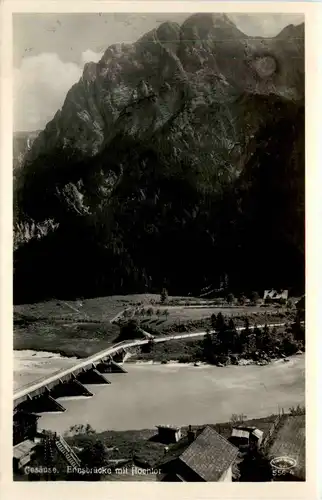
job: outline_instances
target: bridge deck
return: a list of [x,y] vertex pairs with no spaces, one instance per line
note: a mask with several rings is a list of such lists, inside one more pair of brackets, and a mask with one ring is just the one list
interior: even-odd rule
[[117,352],[126,347],[127,348],[134,346],[143,344],[148,342],[148,340],[132,341],[125,344],[124,342],[116,344],[114,346],[97,353],[67,369],[60,370],[53,373],[52,375],[44,377],[32,383],[30,383],[14,392],[14,397],[13,397],[15,406],[25,401],[30,398],[43,394],[47,389],[50,390],[60,381],[68,381],[85,369],[91,367],[93,363],[100,361]]

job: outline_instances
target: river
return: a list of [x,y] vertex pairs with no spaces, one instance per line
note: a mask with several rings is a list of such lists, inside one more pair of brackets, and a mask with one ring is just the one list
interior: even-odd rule
[[[235,366],[219,367],[204,365],[197,367],[189,365],[173,364],[164,365],[154,364],[125,364],[128,374],[109,374],[110,385],[95,385],[87,386],[95,396],[89,398],[59,399],[67,411],[60,413],[44,413],[39,420],[39,427],[53,430],[60,433],[66,431],[72,425],[89,423],[96,431],[152,428],[158,424],[171,424],[182,425],[224,422],[230,419],[232,413],[244,413],[248,418],[265,416],[278,412],[278,407],[286,409],[305,402],[305,355],[292,356],[288,363],[277,361],[265,366]],[[62,357],[48,353],[32,353],[24,351],[15,353],[15,388],[61,368],[66,368],[75,363],[75,359]]]

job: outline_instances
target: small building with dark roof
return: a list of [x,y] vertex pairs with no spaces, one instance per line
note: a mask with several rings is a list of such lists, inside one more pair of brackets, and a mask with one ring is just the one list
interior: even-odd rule
[[264,433],[260,430],[255,427],[251,426],[237,426],[233,427],[229,441],[237,447],[242,447],[246,446],[255,445],[258,449],[262,442]]
[[239,447],[245,446],[249,446],[250,439],[250,435],[249,431],[237,428],[233,428],[231,433],[230,442],[236,446]]
[[238,455],[238,449],[229,442],[208,425],[189,445],[182,448],[178,447],[177,454],[171,453],[158,468],[162,471],[159,477],[160,481],[203,482],[232,481],[232,467]]
[[158,438],[160,442],[167,444],[174,443],[178,442],[181,438],[181,428],[176,426],[166,425],[159,425],[157,426],[158,432]]
[[288,290],[279,290],[279,291],[272,289],[268,290],[265,290],[264,293],[263,300],[267,302],[276,302],[287,301],[288,299]]

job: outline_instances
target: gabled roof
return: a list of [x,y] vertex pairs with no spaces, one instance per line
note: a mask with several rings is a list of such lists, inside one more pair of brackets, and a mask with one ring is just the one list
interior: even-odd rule
[[260,429],[256,429],[252,431],[252,434],[259,439],[262,438],[263,434],[264,434],[263,431],[259,430]]
[[157,425],[156,428],[160,429],[164,429],[176,431],[180,430],[182,429],[178,426],[169,425],[163,424],[165,425]]
[[263,434],[264,434],[263,431],[262,431],[257,428],[253,426],[241,426],[243,425],[235,427],[232,429],[231,437],[246,438],[248,439],[251,435],[255,436],[258,439],[262,438]]
[[13,454],[14,458],[18,459],[18,460],[22,458],[32,451],[37,445],[34,441],[28,440],[26,440],[18,444],[13,447]]
[[212,428],[207,426],[190,445],[180,456],[178,459],[196,473],[199,477],[205,481],[218,481],[225,471],[230,467],[237,457],[238,449],[229,442]]

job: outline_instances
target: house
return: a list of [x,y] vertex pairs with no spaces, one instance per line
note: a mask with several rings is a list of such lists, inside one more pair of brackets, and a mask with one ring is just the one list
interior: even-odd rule
[[259,449],[261,445],[263,440],[264,432],[256,428],[256,429],[253,430],[251,434],[251,440],[253,440],[256,444]]
[[181,431],[180,427],[173,426],[169,425],[159,425],[157,426],[158,432],[158,438],[160,442],[169,444],[170,443],[174,443],[178,442],[181,438]]
[[258,448],[260,448],[263,438],[263,431],[260,430],[253,426],[244,426],[240,425],[242,426],[237,426],[233,428],[229,441],[237,447],[241,447],[254,445]]
[[287,301],[288,299],[288,290],[281,290],[279,291],[272,289],[268,290],[265,290],[264,293],[263,299],[268,302],[269,301],[276,302]]
[[16,445],[28,439],[33,440],[37,433],[37,422],[40,417],[32,413],[21,411],[15,411],[13,417],[13,444]]
[[15,445],[13,449],[13,468],[15,472],[16,472],[29,463],[33,457],[36,451],[36,447],[39,445],[34,441],[27,439]]
[[158,478],[160,481],[181,482],[228,482],[232,481],[232,468],[238,453],[238,449],[230,443],[222,436],[209,426],[206,426],[200,434],[195,437],[194,433],[190,429],[190,433],[180,446],[180,441],[176,451],[169,454],[159,466],[161,473]]
[[236,446],[237,447],[249,446],[250,440],[250,435],[249,431],[237,428],[233,428],[231,433],[230,442]]

